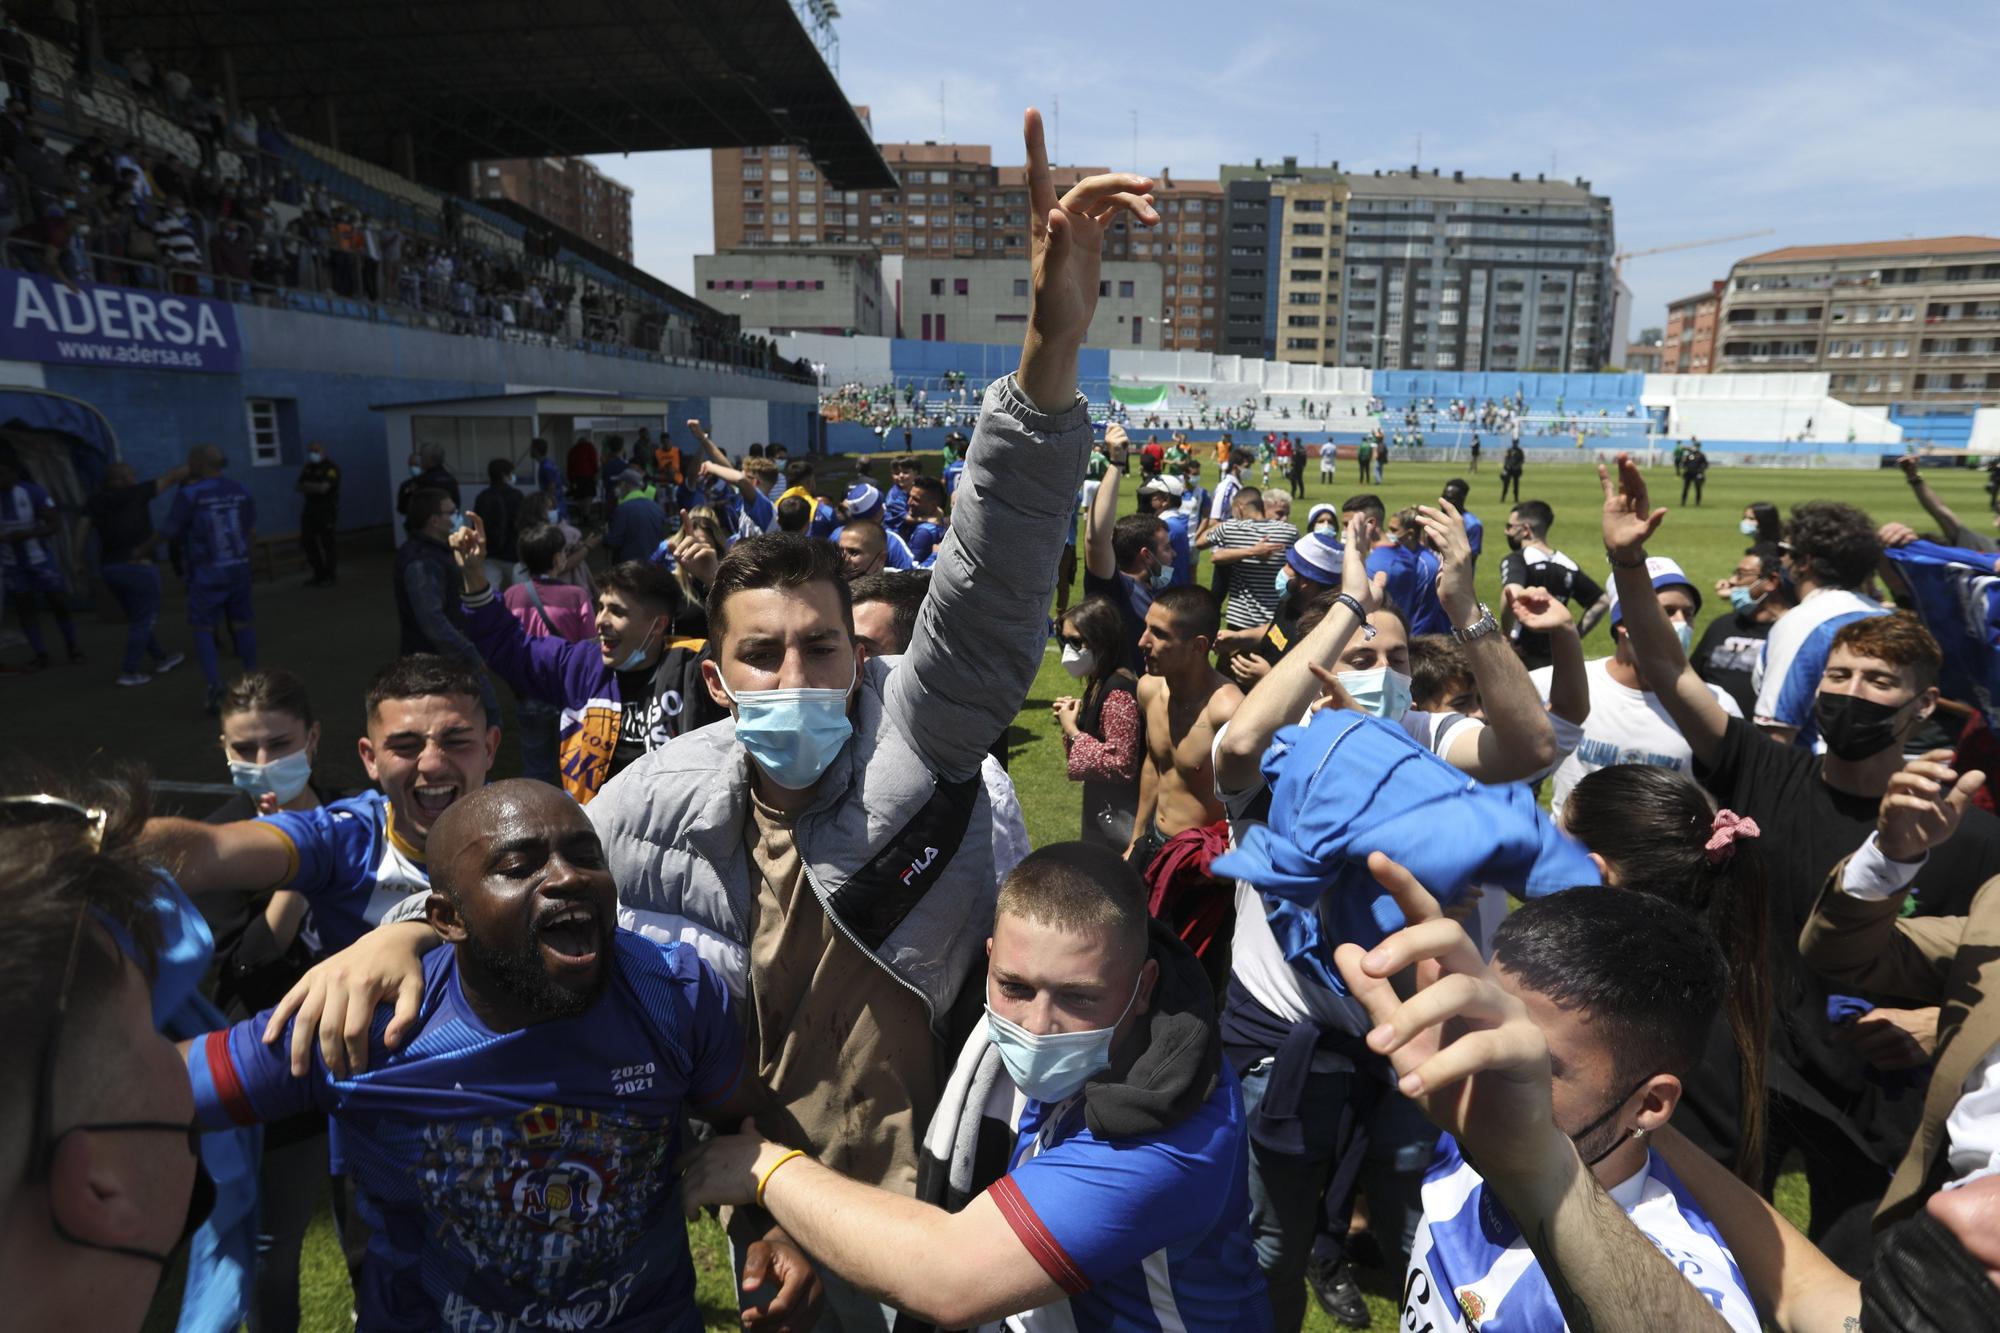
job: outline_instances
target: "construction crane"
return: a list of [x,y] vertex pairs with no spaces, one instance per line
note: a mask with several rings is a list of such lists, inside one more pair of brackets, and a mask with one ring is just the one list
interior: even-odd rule
[[1614,277],[1622,276],[1622,264],[1628,259],[1709,246],[1775,234],[1775,229],[1767,228],[1759,230],[1719,237],[1617,253],[1614,257]]

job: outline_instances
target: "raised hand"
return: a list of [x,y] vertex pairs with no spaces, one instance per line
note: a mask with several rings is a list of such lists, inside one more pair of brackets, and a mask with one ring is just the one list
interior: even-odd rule
[[1604,495],[1602,526],[1604,544],[1613,557],[1624,558],[1642,552],[1646,542],[1657,531],[1667,512],[1664,508],[1651,510],[1648,490],[1643,474],[1629,454],[1622,452],[1617,456],[1618,480],[1614,482],[1602,463],[1598,469]]
[[1432,545],[1440,555],[1441,566],[1436,586],[1437,599],[1454,627],[1467,629],[1476,617],[1478,604],[1474,583],[1473,560],[1462,514],[1447,501],[1440,499],[1438,508],[1418,506],[1415,512]]
[[1120,212],[1130,213],[1141,225],[1152,226],[1160,220],[1149,192],[1154,184],[1149,177],[1120,173],[1092,176],[1077,183],[1059,199],[1054,190],[1039,112],[1029,108],[1024,119],[1030,201],[1032,290],[1031,313],[1017,382],[1031,402],[1045,412],[1067,410],[1075,396],[1075,357],[1085,338],[1097,302],[1103,233],[1112,218]]
[[471,565],[480,565],[484,560],[487,544],[482,520],[476,511],[467,511],[465,515],[465,526],[451,534],[448,539],[455,561],[462,570]]
[[1950,767],[1953,751],[1938,748],[1910,762],[1890,778],[1878,812],[1877,845],[1883,855],[1894,861],[1913,862],[1952,837],[1979,787],[1985,783],[1985,773],[1975,770],[1960,774]]
[[719,566],[721,556],[700,531],[690,526],[688,510],[681,510],[679,531],[669,540],[669,550],[677,566],[705,586],[712,584]]
[[1366,567],[1367,553],[1372,543],[1373,521],[1367,513],[1357,510],[1350,516],[1346,533],[1346,544],[1342,556],[1341,591],[1357,600],[1368,614],[1379,610],[1386,599],[1386,570],[1371,576]]
[[[1369,870],[1393,897],[1410,923],[1368,952],[1349,942],[1336,948],[1335,961],[1350,990],[1377,1025],[1364,1038],[1369,1048],[1390,1058],[1401,1088],[1437,1126],[1452,1134],[1488,1178],[1532,1172],[1543,1163],[1554,1127],[1549,1056],[1544,1036],[1521,1003],[1493,980],[1472,940],[1458,923],[1445,918],[1435,898],[1404,868],[1379,852],[1369,855]],[[1414,964],[1416,989],[1408,1001],[1400,1001],[1388,978]]]
[[1129,435],[1124,426],[1116,422],[1111,422],[1106,427],[1104,439],[1104,447],[1107,460],[1111,466],[1123,469],[1127,464],[1129,453]]
[[1566,601],[1555,597],[1545,588],[1509,585],[1507,592],[1510,611],[1517,622],[1528,630],[1545,633],[1552,632],[1575,623]]

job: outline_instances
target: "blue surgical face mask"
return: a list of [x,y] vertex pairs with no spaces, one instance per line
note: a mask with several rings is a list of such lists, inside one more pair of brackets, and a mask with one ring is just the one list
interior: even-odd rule
[[1123,1012],[1112,1025],[1099,1029],[1038,1035],[999,1015],[988,1002],[986,1007],[988,1039],[996,1047],[1012,1081],[1027,1096],[1045,1104],[1059,1103],[1075,1094],[1096,1073],[1108,1067],[1114,1034],[1136,1001],[1143,969]]
[[1412,677],[1385,667],[1370,670],[1338,673],[1339,683],[1360,710],[1388,720],[1398,721],[1408,712],[1412,697]]
[[636,670],[643,666],[648,654],[648,645],[653,631],[649,628],[646,635],[637,646],[614,666],[614,671],[627,672]]
[[409,466],[409,472],[412,477],[419,477],[424,475],[425,469],[419,464],[414,463]]
[[1752,594],[1749,585],[1732,585],[1729,595],[1733,609],[1740,613],[1749,611],[1761,604],[1763,598]]
[[455,533],[464,529],[466,525],[465,514],[461,511],[455,511],[451,516],[451,531]]
[[1174,576],[1174,571],[1171,565],[1164,565],[1156,568],[1150,578],[1151,586],[1156,590],[1168,588],[1171,584]]
[[230,761],[229,766],[233,785],[254,799],[267,794],[274,795],[279,805],[286,804],[299,796],[311,778],[312,758],[307,749],[302,749],[265,764]]
[[1675,621],[1673,627],[1684,656],[1691,650],[1693,638],[1693,626],[1691,622],[1683,621]]
[[1291,581],[1289,569],[1281,569],[1276,576],[1274,585],[1276,594],[1281,599],[1287,595]]
[[1745,518],[1739,522],[1739,532],[1746,536],[1757,536],[1760,531],[1759,525],[1755,519]]
[[846,703],[853,687],[852,678],[848,687],[837,689],[805,688],[732,691],[724,679],[723,688],[737,708],[735,735],[766,776],[787,790],[804,790],[818,781],[853,732]]

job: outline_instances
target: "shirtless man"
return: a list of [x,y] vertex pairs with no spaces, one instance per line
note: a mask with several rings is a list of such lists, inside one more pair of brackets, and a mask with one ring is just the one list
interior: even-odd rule
[[1171,836],[1224,819],[1224,808],[1215,795],[1211,753],[1216,731],[1230,719],[1244,695],[1237,685],[1213,668],[1209,656],[1222,619],[1220,604],[1212,592],[1194,585],[1159,592],[1147,613],[1140,647],[1146,658],[1146,673],[1139,682],[1138,696],[1148,742],[1132,839],[1126,858],[1142,873]]

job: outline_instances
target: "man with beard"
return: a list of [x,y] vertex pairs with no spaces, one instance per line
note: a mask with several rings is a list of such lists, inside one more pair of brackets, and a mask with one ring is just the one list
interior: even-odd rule
[[[338,1119],[348,1166],[378,1220],[355,1299],[360,1328],[589,1327],[606,1330],[699,1330],[693,1267],[669,1174],[684,1109],[731,1124],[755,1107],[726,987],[689,944],[653,942],[616,928],[617,894],[597,837],[580,806],[548,785],[520,778],[485,788],[442,813],[429,841],[437,873],[425,906],[427,925],[451,947],[428,954],[413,1040],[366,1077],[344,1078],[319,1063],[294,1075],[281,1050],[261,1041],[269,1013],[183,1043],[199,1123],[214,1128],[272,1120],[318,1108]],[[795,1311],[809,1327],[816,1297],[810,1266],[781,1231],[767,1232],[744,1280],[752,1288],[777,1275],[781,1289],[757,1324],[783,1325]]]

